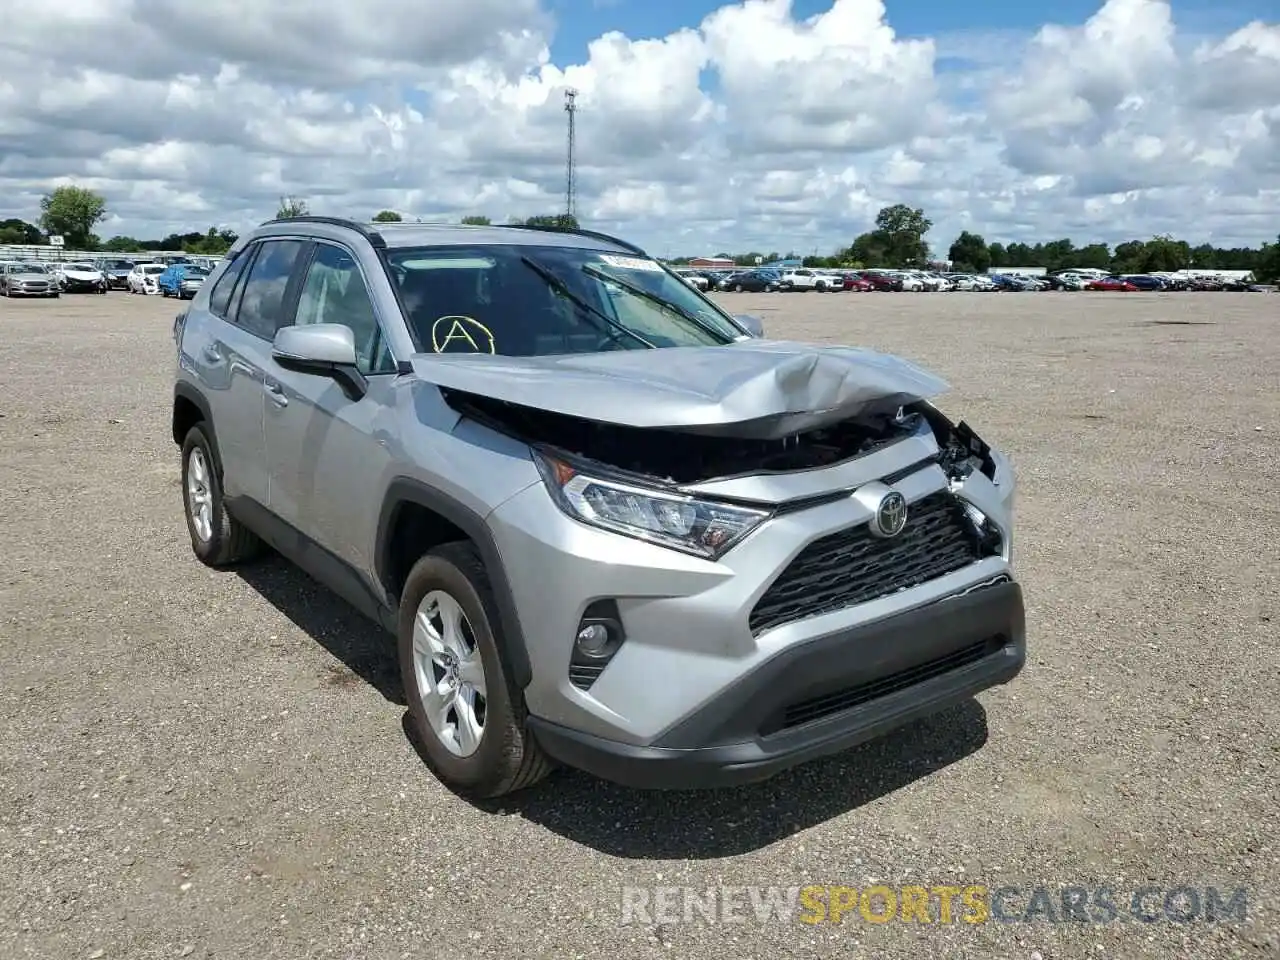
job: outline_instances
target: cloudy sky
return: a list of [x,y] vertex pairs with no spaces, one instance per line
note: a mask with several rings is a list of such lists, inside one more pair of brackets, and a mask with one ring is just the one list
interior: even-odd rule
[[929,239],[944,250],[960,229],[976,230],[991,240],[1120,240],[1166,232],[1223,245],[1274,240],[1280,228],[1280,15],[1275,0],[1113,0],[1106,3],[916,0],[755,0],[719,5],[711,0],[205,0],[5,0],[0,40],[0,215],[36,219],[40,194],[61,183],[79,183],[104,193],[112,215],[97,232],[152,237],[216,225],[240,230],[273,216],[281,194],[304,196],[314,212],[367,217],[385,207],[426,219],[555,213],[564,205],[565,86],[578,89],[579,219],[638,241],[660,255],[754,249],[826,252],[866,229],[880,206],[897,201],[922,206],[936,225]]

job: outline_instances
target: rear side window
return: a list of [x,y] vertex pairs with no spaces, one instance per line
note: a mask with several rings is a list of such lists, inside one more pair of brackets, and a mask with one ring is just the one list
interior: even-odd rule
[[299,257],[306,245],[300,240],[273,240],[263,242],[243,284],[243,293],[240,297],[235,322],[250,332],[266,339],[272,339],[278,328],[291,322],[285,316],[285,299],[291,277]]

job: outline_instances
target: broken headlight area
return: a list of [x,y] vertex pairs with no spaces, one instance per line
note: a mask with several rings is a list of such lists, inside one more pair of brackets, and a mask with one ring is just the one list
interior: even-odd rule
[[962,482],[974,473],[979,472],[994,482],[996,467],[991,448],[964,421],[954,424],[934,406],[926,401],[920,401],[903,409],[925,418],[932,430],[939,448],[938,462],[953,482]]
[[446,399],[459,412],[532,444],[546,445],[636,476],[673,484],[692,484],[747,474],[755,475],[817,469],[858,457],[913,435],[918,430],[921,414],[892,403],[864,409],[859,415],[775,441],[700,435],[673,430],[633,427],[594,421],[447,390]]
[[574,519],[607,530],[708,559],[717,559],[746,536],[770,515],[769,511],[686,496],[591,472],[591,465],[580,464],[535,450],[534,458],[546,486],[560,509]]

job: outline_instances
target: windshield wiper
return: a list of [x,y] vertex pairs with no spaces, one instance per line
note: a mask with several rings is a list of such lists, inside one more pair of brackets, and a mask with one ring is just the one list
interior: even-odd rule
[[619,332],[631,338],[648,348],[656,349],[655,345],[594,306],[577,294],[559,277],[546,267],[527,256],[521,256],[521,261],[543,279],[551,288],[574,304],[593,321],[593,325],[600,329],[600,322],[604,324],[602,331],[611,342],[619,342]]
[[582,271],[604,282],[613,283],[633,294],[671,311],[722,343],[726,342],[724,334],[692,312],[640,286],[588,265],[582,265]]

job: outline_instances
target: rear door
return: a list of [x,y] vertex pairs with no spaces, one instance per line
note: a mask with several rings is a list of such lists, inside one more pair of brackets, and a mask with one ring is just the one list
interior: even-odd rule
[[290,296],[296,296],[295,270],[308,243],[298,239],[271,239],[260,241],[244,251],[220,278],[209,299],[210,335],[199,349],[198,360],[204,364],[208,381],[218,385],[211,402],[224,473],[224,494],[230,499],[245,499],[265,508],[271,498],[264,426],[266,377],[275,329],[287,310]]

